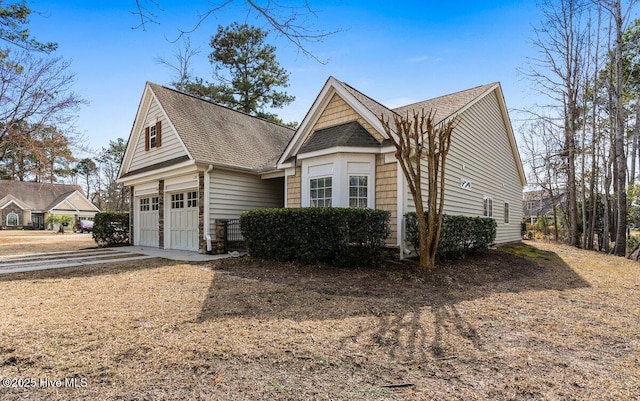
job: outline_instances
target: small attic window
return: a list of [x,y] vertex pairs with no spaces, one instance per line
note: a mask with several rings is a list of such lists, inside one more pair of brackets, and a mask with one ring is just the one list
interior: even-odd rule
[[153,148],[159,148],[161,145],[161,121],[159,121],[154,124],[156,125],[151,125],[145,128],[145,151],[148,151]]
[[157,143],[156,127],[155,126],[151,126],[150,128],[150,132],[149,136],[150,140],[150,148],[155,148]]

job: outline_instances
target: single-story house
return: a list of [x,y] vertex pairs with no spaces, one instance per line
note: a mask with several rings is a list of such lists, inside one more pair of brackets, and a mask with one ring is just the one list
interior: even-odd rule
[[277,160],[294,133],[292,129],[258,118],[152,83],[146,83],[119,172],[119,182],[131,188],[131,236],[133,244],[168,249],[203,251],[210,247],[210,240],[215,238],[215,219],[235,219],[245,210],[268,207],[282,207],[284,203],[284,171],[275,169]]
[[[453,132],[445,173],[446,190],[444,208],[445,214],[491,217],[497,221],[496,244],[521,240],[521,212],[522,190],[526,181],[500,84],[494,83],[416,103],[390,109],[334,77],[330,77],[280,158],[277,167],[285,170],[285,206],[291,207],[329,206],[348,207],[368,207],[387,210],[391,213],[391,235],[387,243],[409,250],[404,241],[404,214],[415,209],[406,180],[394,155],[395,150],[379,119],[380,115],[390,120],[393,129],[393,114],[413,117],[413,110],[434,110],[436,122],[456,117],[460,120]],[[426,160],[422,160],[424,174],[426,179]]]
[[72,216],[74,220],[83,219],[92,220],[96,213],[101,211],[88,200],[79,186],[75,185],[0,180],[0,228],[7,229],[29,228],[42,230],[46,228],[46,222],[49,215],[65,215]]
[[540,216],[544,215],[551,219],[553,218],[553,209],[555,204],[558,215],[566,208],[566,191],[561,191],[553,196],[551,196],[547,190],[537,190],[535,191],[528,191],[523,193],[523,215],[524,221],[532,224],[535,223]]
[[166,248],[204,251],[215,234],[215,220],[237,218],[242,211],[264,207],[307,207],[314,206],[367,207],[388,210],[391,214],[391,235],[387,244],[405,250],[403,215],[413,209],[413,202],[405,180],[394,155],[395,150],[378,119],[381,114],[391,119],[395,112],[402,115],[415,109],[437,110],[437,120],[458,117],[460,121],[454,132],[445,176],[446,184],[445,213],[489,217],[497,219],[498,227],[496,243],[503,243],[520,240],[522,189],[526,182],[500,84],[494,83],[394,109],[390,109],[335,78],[330,76],[297,131],[152,83],[146,84],[119,172],[119,182],[131,187],[132,204],[131,223],[133,244]]

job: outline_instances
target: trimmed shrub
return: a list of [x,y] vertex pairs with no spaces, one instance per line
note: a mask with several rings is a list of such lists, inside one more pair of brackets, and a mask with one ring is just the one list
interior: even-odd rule
[[[494,219],[481,217],[470,217],[450,215],[443,215],[442,229],[437,251],[437,258],[447,258],[451,259],[464,257],[469,254],[486,252],[495,241],[497,225]],[[415,212],[410,212],[405,214],[406,229],[406,240],[413,245],[416,250],[419,250],[419,235],[418,230],[417,217]]]
[[93,238],[99,246],[106,246],[129,245],[129,213],[125,212],[100,212],[95,215],[92,233]]
[[385,211],[359,208],[281,208],[279,209],[260,209],[244,212],[240,217],[242,235],[244,236],[248,252],[255,257],[285,261],[297,261],[307,264],[325,263],[343,267],[354,267],[379,264],[384,256],[384,242],[389,234],[389,213]]

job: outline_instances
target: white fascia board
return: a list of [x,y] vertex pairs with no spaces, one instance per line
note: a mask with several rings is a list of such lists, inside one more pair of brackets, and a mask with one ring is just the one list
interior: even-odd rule
[[306,153],[301,153],[297,155],[297,159],[302,160],[322,156],[330,155],[340,153],[353,153],[376,154],[383,154],[388,153],[395,150],[388,147],[383,148],[363,147],[338,146]]
[[0,209],[4,209],[5,208],[12,204],[14,204],[19,208],[24,211],[24,210],[28,210],[28,207],[25,206],[20,204],[17,200],[13,199],[10,199],[6,204],[0,207]]
[[150,171],[149,171],[124,178],[120,178],[115,182],[128,186],[133,186],[149,182],[150,181],[165,179],[190,173],[195,171],[199,171],[198,167],[193,161],[189,160],[178,164]]
[[140,135],[142,135],[143,126],[147,116],[148,116],[151,104],[155,101],[158,105],[165,119],[177,137],[187,156],[191,159],[193,158],[183,141],[179,133],[168,116],[163,106],[158,100],[155,94],[147,81],[136,115],[129,138],[121,166],[118,174],[118,178],[129,170]]
[[146,115],[148,114],[151,102],[148,94],[151,90],[148,81],[145,86],[131,130],[123,158],[118,175],[119,178],[123,173],[129,169],[135,150],[136,145],[141,132],[140,123]]
[[293,155],[296,155],[308,136],[311,132],[311,130],[330,101],[334,94],[338,94],[350,107],[370,125],[384,137],[387,137],[386,133],[382,124],[376,115],[375,115],[342,86],[334,77],[330,77],[323,88],[290,142],[278,161],[278,167],[286,167],[283,162]]

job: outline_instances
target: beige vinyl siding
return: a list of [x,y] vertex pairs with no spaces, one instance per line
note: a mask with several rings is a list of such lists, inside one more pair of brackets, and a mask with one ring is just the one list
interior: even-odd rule
[[[186,152],[184,148],[156,100],[152,99],[148,114],[145,118],[141,128],[141,132],[137,133],[138,135],[129,171],[131,171],[186,155]],[[153,125],[158,121],[161,121],[161,146],[157,148],[152,148],[148,151],[145,151],[145,139],[144,128]]]
[[237,219],[242,212],[258,208],[284,207],[284,190],[282,178],[269,179],[263,180],[259,176],[214,168],[210,175],[210,216],[211,232],[215,232],[214,225],[216,219]]
[[[491,197],[493,201],[493,217],[497,223],[497,231],[496,240],[497,244],[521,240],[520,223],[522,219],[522,188],[519,177],[518,170],[495,92],[492,92],[473,105],[462,114],[458,125],[453,132],[451,146],[447,161],[445,176],[446,185],[445,202],[445,214],[475,216],[483,216],[483,196]],[[426,161],[422,161],[425,174],[422,183],[425,203],[427,190]],[[504,202],[510,204],[509,224],[504,223]],[[407,204],[409,210],[415,210],[410,192],[407,192]],[[460,186],[463,178],[471,182],[471,189],[465,189]]]
[[286,177],[287,181],[287,207],[292,208],[297,208],[301,207],[301,179],[302,171],[300,166],[295,167],[295,175]]
[[[383,137],[352,108],[337,94],[334,94],[332,98],[313,127],[312,132],[320,129],[353,121],[357,121],[371,134],[379,141],[382,141]],[[305,141],[306,142],[311,138],[311,134]]]
[[391,232],[389,237],[386,242],[389,245],[397,245],[397,163],[393,162],[385,164],[385,156],[381,154],[376,156],[376,170],[375,174],[376,180],[375,190],[376,202],[375,200],[376,209],[385,210],[390,212],[390,218],[389,223]]
[[68,201],[72,206],[81,211],[95,211],[95,206],[89,202],[86,198],[77,193],[69,197]]

